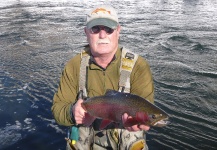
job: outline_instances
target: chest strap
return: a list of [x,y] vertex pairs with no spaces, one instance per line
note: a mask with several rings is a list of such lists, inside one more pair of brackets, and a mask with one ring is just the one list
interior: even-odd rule
[[82,51],[81,54],[81,59],[80,72],[79,87],[79,91],[83,90],[81,91],[83,91],[83,96],[86,97],[87,97],[87,88],[86,90],[87,84],[87,80],[88,74],[87,76],[88,71],[89,61],[90,57],[86,51]]
[[138,54],[136,54],[124,48],[122,48],[122,53],[121,60],[120,71],[119,88],[119,92],[131,93],[130,92],[130,76],[134,66],[138,58]]
[[[119,91],[122,92],[129,93],[130,91],[130,76],[134,66],[138,58],[138,55],[124,48],[122,48],[121,60],[120,71],[119,87]],[[87,84],[87,80],[88,74],[87,76],[88,71],[89,61],[90,57],[88,53],[86,51],[82,51],[81,54],[81,59],[80,72],[79,87],[79,91],[82,90],[83,92],[83,96],[87,97],[87,88],[86,90]]]

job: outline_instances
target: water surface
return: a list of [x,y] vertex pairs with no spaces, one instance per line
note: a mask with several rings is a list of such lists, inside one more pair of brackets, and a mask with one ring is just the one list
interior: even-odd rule
[[152,128],[147,134],[147,140],[150,150],[168,150],[172,149],[207,150],[213,150],[217,149],[217,94],[217,43],[217,2],[210,0],[146,0],[100,1],[96,2],[90,1],[50,0],[8,0],[0,3],[0,115],[1,119],[0,126],[0,149],[8,150],[12,149],[29,150],[37,150],[54,149],[61,150],[65,149],[65,144],[66,128],[56,124],[50,110],[52,103],[53,94],[57,90],[59,79],[65,63],[72,57],[80,51],[82,47],[87,43],[83,29],[84,23],[85,10],[95,5],[104,3],[111,4],[118,10],[120,23],[122,26],[120,44],[133,51],[138,53],[147,59],[150,64],[153,73],[155,85],[155,104],[162,108],[171,115],[171,124],[163,128]]

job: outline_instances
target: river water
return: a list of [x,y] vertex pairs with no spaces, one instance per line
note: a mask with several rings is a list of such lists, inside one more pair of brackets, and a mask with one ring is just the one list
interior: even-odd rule
[[217,25],[217,1],[213,0],[114,0],[107,1],[79,0],[9,0],[5,1],[1,0],[0,5],[0,119],[0,150],[7,150],[15,149],[20,150],[64,150],[65,146],[66,127],[63,127],[56,124],[50,110],[52,103],[53,94],[57,90],[59,79],[65,63],[72,57],[80,51],[82,46],[87,44],[84,32],[83,33],[85,10],[97,4],[110,4],[118,10],[120,22],[122,28],[120,44],[133,51],[138,53],[147,59],[150,64],[153,73],[155,85],[155,104],[165,110],[171,117],[171,124],[163,128],[152,128],[147,134],[147,140],[150,150],[217,150],[217,144]]

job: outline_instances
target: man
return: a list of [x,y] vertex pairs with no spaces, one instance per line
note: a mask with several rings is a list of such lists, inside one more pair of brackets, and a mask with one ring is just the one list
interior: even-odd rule
[[[68,62],[65,67],[62,74],[59,87],[57,93],[55,93],[52,109],[54,117],[58,124],[66,126],[78,125],[80,136],[76,144],[72,145],[72,148],[77,149],[127,149],[147,149],[147,146],[145,142],[145,131],[149,130],[149,126],[143,125],[142,124],[129,127],[118,128],[111,124],[102,131],[99,130],[100,119],[96,119],[91,126],[86,126],[86,122],[90,121],[91,117],[87,113],[80,104],[84,101],[81,97],[77,97],[80,89],[84,90],[84,96],[90,97],[104,95],[107,89],[119,90],[125,91],[125,87],[121,87],[120,82],[122,76],[120,70],[124,70],[122,66],[123,62],[122,63],[123,58],[122,54],[124,50],[119,46],[118,42],[121,28],[119,24],[117,15],[114,9],[110,6],[97,6],[87,14],[86,23],[84,30],[86,34],[89,45],[85,47],[83,52],[77,55]],[[132,69],[129,75],[129,92],[141,96],[153,103],[154,91],[153,81],[149,65],[148,65],[147,61],[140,56],[134,61]],[[122,117],[123,125],[131,116],[125,113]],[[134,53],[128,53],[130,58],[134,59]],[[83,60],[87,62],[87,70],[83,64]],[[85,86],[81,87],[82,82],[85,82]],[[70,149],[69,145],[67,148]]]

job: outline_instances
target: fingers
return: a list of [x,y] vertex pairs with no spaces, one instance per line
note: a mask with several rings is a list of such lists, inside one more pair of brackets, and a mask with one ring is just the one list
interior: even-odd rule
[[86,112],[83,108],[81,104],[82,102],[83,104],[83,100],[81,99],[79,99],[73,107],[72,109],[74,117],[76,124],[83,124],[85,117]]
[[150,128],[150,126],[142,125],[142,124],[137,127],[140,128],[142,130],[148,131]]
[[125,112],[122,116],[122,120],[123,124],[125,124],[127,120],[129,115],[126,113]]
[[[125,129],[127,129],[129,131],[139,131],[143,130],[147,131],[151,128],[149,126],[142,124],[136,124],[134,125],[133,125],[129,127],[125,127]],[[133,117],[128,115],[129,114],[125,113],[122,115],[122,121],[124,126],[129,120],[133,120]]]

